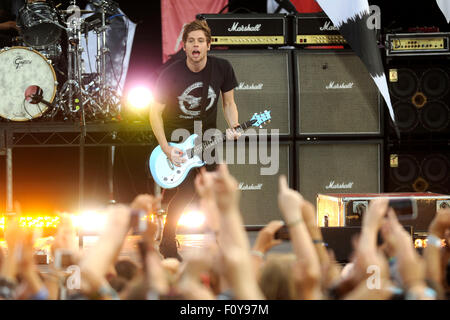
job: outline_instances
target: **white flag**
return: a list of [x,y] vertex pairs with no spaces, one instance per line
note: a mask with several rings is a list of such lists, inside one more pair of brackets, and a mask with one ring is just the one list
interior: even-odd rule
[[367,0],[316,0],[323,10],[333,22],[334,26],[338,27],[341,34],[363,62],[377,86],[385,101],[398,136],[400,134],[396,125],[395,116],[392,105],[386,78],[379,50],[376,39],[376,34],[374,25],[367,22],[370,15],[369,5]]
[[450,0],[436,0],[436,1],[438,5],[445,17],[448,23],[450,23]]

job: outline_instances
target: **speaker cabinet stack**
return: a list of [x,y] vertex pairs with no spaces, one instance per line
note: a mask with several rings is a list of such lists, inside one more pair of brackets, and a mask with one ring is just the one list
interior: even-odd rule
[[297,51],[295,53],[296,71],[295,76],[297,93],[296,98],[296,113],[297,135],[301,137],[319,136],[346,137],[357,138],[364,135],[369,136],[378,136],[382,133],[378,90],[376,86],[359,57],[351,51]]
[[[235,99],[238,106],[239,114],[239,120],[242,122],[248,120],[254,113],[258,113],[266,110],[271,110],[272,121],[270,126],[266,126],[268,130],[273,129],[278,129],[281,136],[285,137],[289,137],[293,135],[293,130],[291,108],[293,97],[293,88],[291,74],[291,51],[287,50],[216,50],[211,52],[211,55],[226,59],[232,64],[238,81],[238,86],[235,90]],[[218,128],[222,131],[228,127],[223,115],[222,108],[222,101],[219,99],[217,122]]]
[[[395,114],[402,139],[411,140],[430,139],[428,140],[450,139],[450,65],[448,59],[436,59],[424,58],[412,60],[404,60],[407,59],[398,57],[390,62],[388,66],[389,76],[389,87]],[[389,127],[389,136],[394,138],[392,124]]]
[[[281,173],[287,175],[290,186],[300,191],[306,199],[314,203],[318,193],[346,193],[357,192],[378,193],[382,191],[383,181],[383,128],[379,94],[377,88],[359,57],[350,50],[294,50],[290,49],[260,50],[235,49],[231,50],[212,50],[209,54],[227,59],[233,66],[239,85],[235,90],[235,98],[238,106],[240,122],[245,121],[255,113],[271,109],[272,122],[266,126],[269,141],[274,138],[274,129],[278,130],[275,141],[279,141],[278,155],[272,157],[271,162],[278,160],[276,172],[268,175],[261,174],[261,169],[269,165],[260,159],[254,164],[249,163],[250,158],[241,165],[236,161],[227,161],[231,172],[238,180],[241,191],[241,207],[245,225],[264,225],[272,220],[281,218],[278,208],[278,179]],[[234,148],[241,148],[247,157],[261,155],[261,150],[256,150],[249,139],[245,146],[236,144]],[[223,113],[219,111],[217,121],[219,130],[225,130],[227,126]]]
[[416,56],[414,57],[395,57],[388,60],[387,69],[389,88],[400,134],[400,140],[395,136],[392,123],[386,119],[386,135],[388,139],[386,158],[386,168],[388,172],[386,182],[386,192],[433,192],[445,194],[450,194],[450,89],[450,60],[443,56]]
[[383,164],[382,113],[379,94],[377,88],[359,57],[353,51],[343,50],[336,51],[310,50],[299,50],[294,52],[296,97],[294,110],[296,122],[296,169],[297,187],[306,199],[314,203],[318,193],[339,193],[380,192],[383,184],[382,179]]
[[[271,123],[263,127],[264,132],[257,128],[258,136],[250,135],[244,143],[236,142],[231,146],[224,144],[221,157],[227,164],[232,175],[237,179],[241,193],[241,200],[240,205],[245,225],[250,226],[255,225],[259,226],[264,225],[273,220],[281,220],[281,215],[278,209],[278,177],[282,174],[286,175],[290,186],[295,188],[294,169],[294,121],[292,109],[294,98],[294,89],[292,75],[292,50],[257,50],[236,49],[232,50],[212,50],[209,54],[226,59],[232,64],[239,85],[234,92],[239,114],[239,119],[241,123],[251,118],[254,113],[259,113],[267,110],[271,110]],[[220,98],[218,105],[217,120],[218,129],[223,131],[228,127],[222,111],[222,102]]]

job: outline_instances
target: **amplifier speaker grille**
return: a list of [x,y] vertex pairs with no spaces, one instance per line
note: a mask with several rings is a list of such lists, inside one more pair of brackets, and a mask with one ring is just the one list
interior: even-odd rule
[[445,194],[450,194],[450,153],[448,145],[444,144],[442,145],[430,144],[428,145],[415,143],[404,147],[390,147],[387,155],[388,159],[386,159],[389,173],[386,188],[386,192],[431,192]]
[[297,114],[297,133],[301,135],[358,135],[362,134],[373,135],[381,134],[379,94],[376,85],[358,56],[351,52],[303,52],[295,51],[297,97],[296,102]]
[[313,203],[316,203],[316,197],[318,193],[376,193],[380,192],[381,186],[381,177],[382,141],[353,142],[335,141],[317,143],[299,142],[296,144],[298,188],[304,198]]
[[[264,225],[273,220],[280,220],[282,217],[278,209],[278,181],[279,175],[283,174],[287,176],[288,182],[292,187],[293,182],[291,178],[293,170],[292,163],[292,144],[288,143],[281,143],[276,148],[278,151],[278,157],[269,150],[268,154],[270,158],[274,158],[269,161],[264,161],[260,156],[262,150],[260,146],[248,142],[245,144],[235,144],[232,149],[234,157],[225,158],[226,150],[223,151],[223,158],[228,165],[229,171],[238,181],[241,192],[240,207],[245,225]],[[271,175],[261,175],[261,168],[270,168],[277,169],[275,174]],[[245,160],[244,164],[239,164],[238,157],[240,153],[245,155]],[[258,161],[250,161],[252,155]],[[223,147],[226,148],[226,143]],[[255,162],[257,164],[250,164]]]
[[[233,66],[239,86],[235,90],[235,98],[238,108],[239,114],[239,118],[241,122],[248,120],[254,113],[258,113],[267,109],[272,111],[271,115],[272,119],[271,124],[265,127],[267,130],[274,129],[279,129],[280,135],[287,136],[292,135],[291,124],[291,98],[292,94],[291,67],[290,51],[276,51],[260,50],[238,51],[228,50],[226,51],[216,50],[209,53],[215,56],[227,59]],[[222,101],[220,98],[218,106],[217,126],[221,131],[225,130],[228,126],[221,111],[222,107]]]
[[[388,67],[389,81],[389,87],[395,115],[400,132],[404,138],[412,139],[423,138],[431,138],[450,137],[450,67],[448,62],[441,59],[414,60],[414,65],[399,58],[391,61]],[[389,129],[388,134],[395,138],[394,131],[389,120]]]

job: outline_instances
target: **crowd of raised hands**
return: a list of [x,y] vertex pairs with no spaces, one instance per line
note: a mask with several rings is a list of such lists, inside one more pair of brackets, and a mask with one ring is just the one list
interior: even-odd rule
[[[190,250],[184,254],[182,263],[175,259],[163,259],[159,253],[155,239],[158,227],[148,220],[145,232],[137,236],[135,248],[138,261],[119,258],[127,237],[131,232],[131,217],[135,211],[155,212],[161,207],[161,197],[138,195],[130,205],[115,205],[107,208],[107,223],[96,244],[87,250],[79,251],[75,231],[68,217],[62,216],[52,246],[52,254],[61,249],[72,252],[72,266],[64,269],[51,264],[49,272],[39,272],[33,258],[33,231],[20,227],[16,218],[9,219],[5,232],[8,253],[0,251],[0,299],[19,299],[50,300],[73,299],[168,300],[172,299],[201,300],[224,299],[237,300],[332,300],[448,299],[449,287],[448,267],[450,256],[450,209],[438,211],[429,227],[429,244],[420,255],[414,247],[412,239],[399,222],[394,211],[388,207],[388,200],[380,198],[373,200],[363,218],[361,232],[353,242],[354,249],[350,263],[343,265],[335,261],[333,251],[327,247],[316,221],[314,205],[303,198],[301,194],[289,187],[285,176],[279,176],[278,202],[281,215],[280,220],[270,222],[260,231],[252,247],[245,230],[239,206],[241,196],[237,182],[229,172],[226,165],[219,165],[216,171],[208,172],[202,168],[195,181],[200,207],[205,214],[210,238],[206,247]],[[289,231],[292,253],[270,252],[283,241],[275,238],[275,233],[285,225]],[[446,239],[447,246],[441,247],[438,239]],[[376,241],[380,232],[382,243]]]

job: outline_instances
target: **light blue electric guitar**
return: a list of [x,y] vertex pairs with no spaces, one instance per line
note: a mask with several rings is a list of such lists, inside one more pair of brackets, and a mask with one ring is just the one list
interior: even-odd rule
[[[201,158],[203,151],[212,147],[225,140],[226,140],[226,133],[222,133],[222,140],[218,139],[213,139],[197,145],[195,143],[198,136],[196,133],[192,135],[182,143],[178,144],[174,143],[169,143],[169,145],[177,148],[183,151],[183,157],[187,160],[179,167],[175,166],[169,159],[160,146],[158,146],[153,150],[149,159],[149,167],[152,175],[156,183],[164,189],[169,189],[174,188],[182,183],[192,168],[197,167],[203,167],[206,163]],[[235,129],[240,132],[243,132],[251,127],[262,127],[263,124],[270,122],[271,118],[270,111],[265,111],[258,114],[255,113],[251,119]]]

